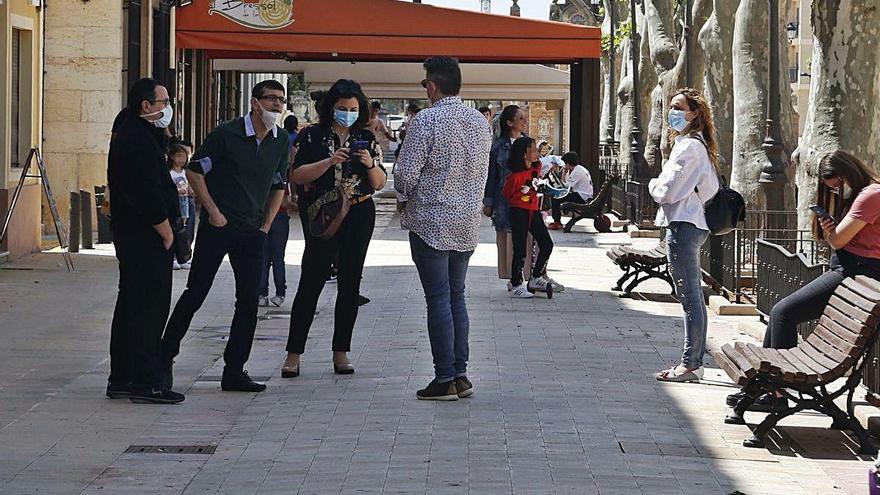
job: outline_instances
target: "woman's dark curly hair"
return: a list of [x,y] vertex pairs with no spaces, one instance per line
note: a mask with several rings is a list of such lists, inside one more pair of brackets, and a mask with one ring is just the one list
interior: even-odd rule
[[525,155],[528,149],[535,144],[535,140],[527,136],[523,136],[515,140],[511,146],[508,161],[508,169],[512,172],[519,172],[527,169]]
[[345,79],[339,79],[333,85],[326,94],[321,99],[317,106],[317,110],[319,118],[319,125],[328,126],[334,121],[334,115],[337,102],[341,99],[355,98],[358,100],[359,114],[358,120],[350,127],[359,129],[364,127],[370,119],[370,104],[363,92],[360,85],[356,81]]

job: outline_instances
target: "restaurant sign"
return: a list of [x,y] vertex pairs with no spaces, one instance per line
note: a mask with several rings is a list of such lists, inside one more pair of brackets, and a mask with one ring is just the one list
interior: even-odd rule
[[208,14],[212,15],[216,13],[240,25],[259,30],[274,30],[283,28],[293,23],[293,0],[210,0]]

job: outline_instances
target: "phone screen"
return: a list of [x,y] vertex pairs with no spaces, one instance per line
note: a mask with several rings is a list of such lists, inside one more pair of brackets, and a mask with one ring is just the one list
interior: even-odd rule
[[832,219],[831,215],[822,207],[818,205],[813,205],[809,207],[818,217],[823,218],[827,218]]

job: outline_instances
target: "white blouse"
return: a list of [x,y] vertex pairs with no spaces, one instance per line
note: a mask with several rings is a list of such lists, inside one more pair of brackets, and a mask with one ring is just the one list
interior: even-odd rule
[[649,193],[660,206],[655,219],[655,225],[662,228],[672,222],[688,222],[703,230],[709,230],[705,219],[704,204],[714,196],[719,188],[718,177],[704,144],[698,139],[688,136],[677,136],[672,151],[659,176],[649,182]]

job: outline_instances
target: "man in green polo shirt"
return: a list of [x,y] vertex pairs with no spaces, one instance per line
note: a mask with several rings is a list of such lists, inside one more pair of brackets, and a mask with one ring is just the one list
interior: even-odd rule
[[259,83],[253,88],[250,102],[251,110],[247,115],[222,124],[213,130],[193,157],[187,171],[188,180],[202,206],[202,214],[186,290],[179,299],[167,324],[162,342],[166,381],[172,383],[172,364],[193,317],[206,298],[224,256],[228,255],[234,273],[236,288],[235,311],[224,356],[225,365],[221,385],[224,391],[260,392],[266,389],[265,384],[254,382],[243,369],[251,349],[257,320],[258,292],[264,240],[282,201],[287,179],[289,144],[289,135],[276,125],[285,104],[285,89],[278,81],[268,80]]

